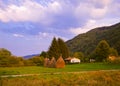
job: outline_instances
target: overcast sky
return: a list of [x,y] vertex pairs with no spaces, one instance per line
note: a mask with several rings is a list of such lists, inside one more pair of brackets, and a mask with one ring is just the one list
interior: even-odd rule
[[65,40],[65,41],[68,40],[81,33],[84,33],[96,27],[107,26],[120,22],[120,0],[0,0],[0,48],[5,48],[11,51],[13,55],[22,56],[37,53],[39,53],[44,50],[44,51],[48,50],[48,48],[50,45],[51,41],[53,37],[59,37]]

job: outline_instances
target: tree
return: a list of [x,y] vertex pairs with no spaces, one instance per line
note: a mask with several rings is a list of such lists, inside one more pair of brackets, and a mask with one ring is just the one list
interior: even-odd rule
[[67,46],[64,41],[60,38],[58,38],[58,42],[60,51],[60,54],[62,54],[62,56],[64,59],[69,57],[69,50]]
[[84,61],[84,54],[81,52],[75,52],[73,56],[80,59],[82,61]]
[[28,60],[30,60],[30,62],[34,63],[32,64],[38,66],[43,65],[44,59],[43,57],[35,56],[34,56]]
[[40,55],[40,57],[44,57],[44,58],[48,57],[48,53],[44,51],[42,51]]
[[11,52],[6,49],[2,48],[0,48],[0,66],[9,66],[9,62],[11,61],[9,61],[11,54]]
[[120,42],[119,40],[116,44],[115,42],[114,48],[117,50],[119,55],[120,55]]
[[101,41],[100,41],[95,50],[95,57],[96,61],[100,61],[100,62],[104,60],[109,56],[110,52],[110,47],[108,43],[106,42],[108,41],[103,40]]
[[2,48],[0,48],[0,58],[3,58],[8,57],[12,55],[10,51],[6,49]]
[[58,43],[55,37],[54,37],[52,41],[51,46],[49,48],[48,52],[49,58],[55,57],[57,60],[60,55],[60,51]]
[[116,49],[112,48],[110,48],[110,55],[113,56],[118,56],[118,53]]
[[10,56],[8,59],[8,66],[11,67],[20,66],[18,57],[14,56]]
[[19,62],[19,66],[24,66],[24,58],[22,57],[17,57],[17,58]]

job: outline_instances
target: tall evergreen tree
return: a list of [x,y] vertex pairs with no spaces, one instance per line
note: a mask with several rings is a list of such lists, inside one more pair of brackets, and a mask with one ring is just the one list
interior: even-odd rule
[[69,57],[69,50],[67,46],[64,41],[60,38],[58,38],[58,42],[60,51],[60,54],[62,54],[62,56],[64,59]]
[[108,43],[104,40],[100,41],[95,50],[95,57],[97,61],[103,61],[104,60],[109,56],[110,52],[110,47]]
[[60,51],[58,43],[55,37],[54,37],[52,41],[51,46],[49,48],[48,52],[49,58],[56,57],[54,58],[58,59],[60,55]]
[[40,57],[44,57],[44,58],[48,57],[48,53],[44,51],[42,51],[40,55]]

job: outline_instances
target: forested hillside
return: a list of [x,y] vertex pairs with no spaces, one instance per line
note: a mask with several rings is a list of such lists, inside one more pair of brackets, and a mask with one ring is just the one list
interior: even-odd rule
[[74,52],[82,52],[86,55],[88,55],[92,53],[92,52],[100,41],[102,40],[106,40],[109,44],[110,46],[116,49],[117,49],[117,50],[120,56],[120,23],[118,23],[116,24],[111,26],[103,27],[96,28],[91,30],[86,33],[80,34],[72,39],[67,41],[66,43],[71,51]]

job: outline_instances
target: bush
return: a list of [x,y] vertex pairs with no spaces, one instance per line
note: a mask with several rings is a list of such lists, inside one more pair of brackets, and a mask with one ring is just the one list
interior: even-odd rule
[[117,57],[113,59],[108,58],[107,61],[108,63],[119,64],[120,64],[120,57]]
[[44,59],[43,57],[35,56],[33,57],[29,59],[27,59],[31,62],[30,65],[32,62],[33,66],[35,65],[38,66],[43,65]]

